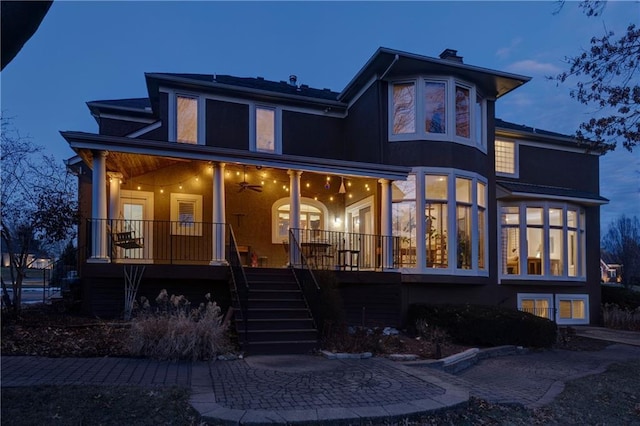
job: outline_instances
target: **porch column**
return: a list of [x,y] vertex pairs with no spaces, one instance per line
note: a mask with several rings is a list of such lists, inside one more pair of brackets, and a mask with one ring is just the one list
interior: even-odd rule
[[109,178],[109,202],[108,215],[109,223],[113,230],[115,221],[120,218],[120,181],[123,177],[122,173],[114,172],[108,172],[107,175]]
[[[295,228],[294,235],[298,244],[300,243],[300,235],[299,231],[300,225],[300,182],[303,171],[288,170],[288,174],[290,177],[290,212],[289,225],[290,229]],[[290,244],[289,257],[290,255],[289,264],[292,265],[296,265],[299,263],[300,255],[297,244]]]
[[110,259],[107,252],[107,204],[106,181],[106,158],[109,151],[93,151],[92,198],[92,216],[91,225],[92,256],[86,261],[90,263],[109,263]]
[[378,181],[381,185],[381,235],[383,236],[382,255],[382,265],[383,269],[389,269],[394,268],[393,259],[392,219],[392,196],[391,181],[387,179],[381,179]]
[[213,163],[213,190],[212,229],[212,259],[209,265],[228,265],[225,254],[226,219],[225,212],[225,194],[224,179],[225,163]]

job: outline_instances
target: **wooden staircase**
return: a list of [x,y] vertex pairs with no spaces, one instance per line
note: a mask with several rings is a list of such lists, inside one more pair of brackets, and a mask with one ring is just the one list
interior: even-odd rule
[[246,337],[244,319],[242,311],[236,306],[236,327],[240,344],[247,354],[303,354],[318,348],[318,332],[301,290],[291,269],[244,268],[249,288]]

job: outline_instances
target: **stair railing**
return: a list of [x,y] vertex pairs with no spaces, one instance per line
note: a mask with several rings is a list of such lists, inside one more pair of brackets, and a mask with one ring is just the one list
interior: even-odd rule
[[237,242],[231,225],[227,225],[229,232],[229,241],[227,257],[231,273],[231,278],[234,292],[236,296],[236,301],[241,311],[244,329],[244,343],[248,344],[248,306],[249,286],[239,252]]
[[290,267],[299,286],[302,291],[307,308],[311,311],[314,327],[318,330],[316,319],[321,317],[321,312],[319,312],[321,289],[319,285],[307,258],[296,237],[296,231],[301,231],[298,229],[289,229],[289,240],[290,248],[294,248],[293,252],[298,254],[301,260],[295,259],[290,263]]

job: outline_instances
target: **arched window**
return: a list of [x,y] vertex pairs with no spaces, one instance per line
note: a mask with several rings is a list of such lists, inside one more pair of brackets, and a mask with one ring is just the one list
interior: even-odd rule
[[[300,203],[300,229],[323,230],[328,229],[328,210],[322,203],[313,199],[302,197]],[[288,241],[289,236],[288,234],[290,226],[290,198],[286,197],[278,200],[272,205],[272,242],[276,244],[284,241]]]

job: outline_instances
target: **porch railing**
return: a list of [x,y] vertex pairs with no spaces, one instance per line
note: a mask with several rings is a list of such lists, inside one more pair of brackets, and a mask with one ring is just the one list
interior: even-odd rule
[[[400,237],[335,231],[303,229],[291,229],[298,236],[300,253],[304,255],[310,266],[316,269],[349,270],[376,270],[381,271],[399,266],[399,257]],[[293,258],[291,262],[296,263],[297,259]]]
[[235,236],[232,227],[228,225],[229,244],[227,246],[227,250],[226,258],[228,259],[232,280],[232,293],[239,308],[242,316],[244,331],[244,343],[248,344],[248,310],[249,286],[244,269]]
[[321,289],[311,267],[309,260],[302,249],[296,234],[299,234],[293,229],[289,229],[289,246],[291,252],[299,254],[301,260],[296,264],[290,264],[297,282],[302,292],[307,307],[311,312],[314,325],[317,329],[316,319],[321,318],[320,304],[321,298]]
[[522,307],[518,310],[525,312],[535,315],[539,317],[546,318],[550,320],[555,322],[555,318],[556,310],[555,308],[524,308]]
[[[103,219],[88,219],[87,224],[87,259],[92,256],[91,250],[96,250],[96,246],[106,248],[106,254],[113,261],[146,262],[178,264],[199,264],[208,263],[214,260],[214,244],[223,238],[228,242],[227,224],[217,223],[143,220]],[[98,232],[99,229],[106,229],[106,233]],[[95,240],[103,237],[105,241]]]

